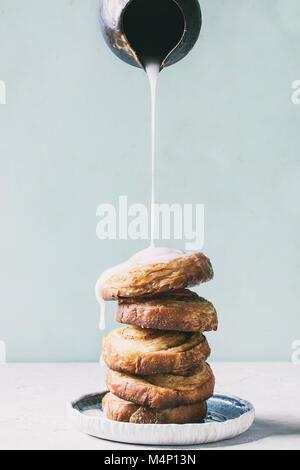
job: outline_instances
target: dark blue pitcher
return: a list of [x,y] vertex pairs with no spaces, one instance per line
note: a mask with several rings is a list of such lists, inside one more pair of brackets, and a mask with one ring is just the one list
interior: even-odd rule
[[153,58],[161,64],[161,68],[176,63],[188,54],[197,40],[201,29],[201,10],[197,0],[101,0],[100,13],[102,31],[107,44],[118,57],[130,65],[143,68],[146,60]]

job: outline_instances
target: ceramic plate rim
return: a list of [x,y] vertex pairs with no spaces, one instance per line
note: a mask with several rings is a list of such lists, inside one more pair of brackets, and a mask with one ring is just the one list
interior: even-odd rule
[[[67,414],[77,429],[85,433],[98,438],[115,442],[120,442],[128,444],[151,445],[157,445],[161,446],[168,445],[192,445],[219,441],[232,438],[237,436],[248,430],[254,421],[255,411],[253,404],[246,400],[234,395],[216,391],[213,396],[216,397],[220,396],[226,398],[237,400],[246,405],[249,409],[239,416],[235,418],[230,418],[225,421],[219,422],[192,423],[178,424],[141,424],[121,422],[114,421],[107,418],[102,414],[98,416],[90,416],[85,414],[79,410],[74,408],[75,403],[85,398],[105,393],[107,390],[104,388],[99,391],[92,393],[85,394],[67,403]],[[131,434],[132,437],[127,438],[126,432],[129,428],[138,432],[135,437]],[[181,438],[184,429],[189,433],[185,439]],[[148,433],[144,435],[145,430],[151,431],[155,429],[155,434]],[[167,438],[164,434],[167,428],[170,432]]]

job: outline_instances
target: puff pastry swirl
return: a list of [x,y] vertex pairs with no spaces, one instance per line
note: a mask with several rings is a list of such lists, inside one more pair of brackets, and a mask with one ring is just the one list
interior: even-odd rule
[[124,299],[119,300],[115,320],[121,323],[136,325],[145,328],[149,328],[167,330],[200,332],[216,330],[218,325],[217,313],[212,303],[201,297],[196,293],[186,289],[179,289],[159,294],[152,297],[143,297]]
[[163,374],[151,375],[143,377],[134,376],[110,370],[108,372],[106,378],[106,384],[110,392],[122,399],[147,407],[160,409],[173,408],[186,404],[191,404],[206,400],[212,396],[215,382],[213,374],[209,365],[202,360],[200,365],[186,376],[170,374]]
[[135,375],[148,375],[166,373],[184,374],[190,369],[198,365],[202,359],[206,359],[210,354],[210,349],[206,339],[201,333],[193,333],[175,332],[147,329],[131,326],[127,326],[112,331],[104,337],[102,350],[105,363],[109,368],[117,371]]
[[119,398],[109,392],[104,397],[102,401],[102,408],[107,418],[117,421],[127,422],[139,424],[180,424],[197,422],[201,422],[205,418],[207,411],[207,406],[205,401],[189,405],[182,405],[176,408],[168,408],[163,410],[147,408]]
[[96,296],[105,300],[114,300],[122,298],[151,295],[170,290],[196,285],[210,280],[213,276],[213,270],[209,259],[203,254],[199,252],[188,254],[184,253],[166,261],[150,261],[146,263],[141,262],[130,265],[124,264],[119,267],[98,280],[96,287]]

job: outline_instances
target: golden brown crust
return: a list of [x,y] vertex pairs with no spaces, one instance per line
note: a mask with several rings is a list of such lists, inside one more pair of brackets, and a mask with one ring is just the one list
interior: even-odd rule
[[145,264],[138,264],[122,269],[108,277],[99,284],[97,295],[101,296],[104,300],[114,300],[122,298],[150,295],[175,289],[196,285],[209,280],[213,278],[213,270],[209,259],[202,253],[182,254],[176,258],[166,261],[156,262]]
[[147,329],[131,326],[115,329],[103,338],[103,358],[107,366],[111,369],[129,374],[144,375],[167,373],[183,374],[188,370],[197,366],[202,359],[207,359],[210,353],[210,349],[206,339],[201,333],[168,332],[157,330]]
[[131,417],[139,408],[139,406],[131,402],[120,399],[111,393],[109,392],[105,394],[102,400],[102,407],[103,411],[107,418],[111,419],[116,421],[129,422]]
[[109,390],[118,397],[140,405],[158,409],[173,408],[186,404],[191,404],[206,400],[213,394],[214,384],[215,383],[214,376],[208,364],[201,360],[200,366],[188,375],[184,376],[167,374],[163,375],[152,375],[144,377],[137,377],[130,375],[109,370],[106,377],[106,383]]
[[198,422],[204,421],[207,411],[207,406],[205,401],[193,404],[180,406],[176,408],[171,408],[162,410],[143,407],[117,397],[109,392],[104,397],[102,401],[103,410],[107,418],[117,421],[127,422],[141,424],[180,424]]
[[148,297],[142,297],[119,300],[115,320],[121,323],[136,325],[145,328],[149,328],[165,330],[188,331],[200,332],[216,330],[218,325],[217,313],[212,303],[201,297],[196,293],[186,289],[180,289]]

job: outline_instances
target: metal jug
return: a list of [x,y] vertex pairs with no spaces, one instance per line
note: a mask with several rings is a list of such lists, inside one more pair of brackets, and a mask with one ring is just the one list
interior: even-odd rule
[[161,68],[174,64],[187,55],[197,41],[201,27],[201,10],[197,0],[101,0],[100,9],[101,28],[106,42],[110,48],[120,59],[129,64],[144,69],[145,58],[154,56],[159,61]]

